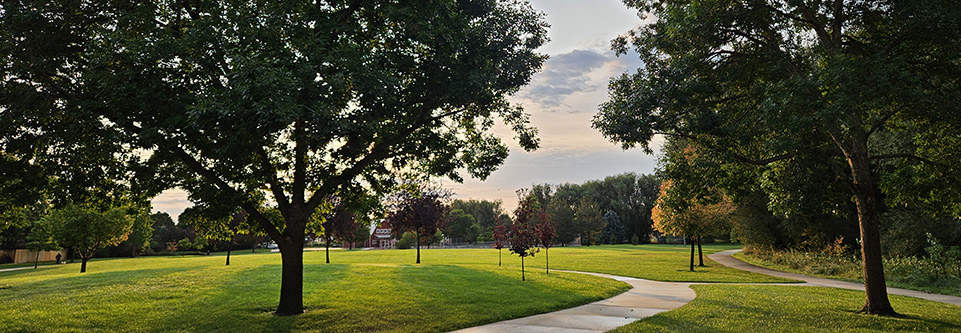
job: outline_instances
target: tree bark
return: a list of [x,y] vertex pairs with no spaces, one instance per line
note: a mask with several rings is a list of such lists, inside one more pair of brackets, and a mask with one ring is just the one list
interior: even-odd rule
[[694,267],[695,247],[695,243],[692,237],[692,241],[690,244],[691,248],[690,259],[690,271],[694,271]]
[[280,301],[275,314],[279,316],[299,315],[303,313],[303,238],[287,237],[283,239],[277,240],[281,254],[282,260],[282,276],[280,297]]
[[229,266],[230,264],[230,258],[232,243],[233,242],[232,240],[233,238],[232,235],[228,241],[227,253],[226,260],[226,266]]
[[331,240],[329,237],[325,237],[326,239],[326,249],[325,247],[326,263],[328,264],[330,263],[329,256],[329,251]]
[[696,240],[698,251],[698,255],[699,267],[707,267],[704,265],[703,256],[702,245],[702,241],[700,236],[698,236]]
[[499,262],[498,266],[500,267],[502,263],[501,255],[502,251],[501,250],[503,249],[498,249],[499,257]]
[[526,281],[526,277],[524,265],[524,256],[521,256],[522,260],[522,281]]
[[35,261],[35,267],[33,268],[37,269],[38,267],[38,265],[40,252],[38,249]]
[[546,270],[546,274],[549,274],[549,248],[545,248],[545,260]]
[[860,228],[863,272],[866,296],[865,304],[859,313],[892,316],[897,314],[890,303],[887,294],[881,251],[879,229],[879,189],[873,179],[868,152],[866,135],[855,135],[850,145],[842,149],[852,170],[852,188],[854,192]]
[[421,241],[419,232],[415,232],[415,239],[417,255],[416,259],[416,263],[419,264],[421,263],[420,256],[420,245]]
[[81,268],[80,273],[85,273],[86,271],[86,267],[88,259],[87,257],[83,256],[81,258],[82,263],[81,264]]

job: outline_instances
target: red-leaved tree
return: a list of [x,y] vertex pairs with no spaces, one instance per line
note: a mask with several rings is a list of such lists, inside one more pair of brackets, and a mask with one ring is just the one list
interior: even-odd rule
[[552,245],[557,235],[556,229],[553,225],[550,215],[544,209],[538,209],[535,215],[538,221],[538,222],[534,229],[534,233],[541,245],[545,250],[545,255],[546,271],[549,275],[549,249]]
[[499,262],[498,266],[502,266],[501,253],[501,249],[507,245],[508,235],[509,231],[507,226],[501,218],[497,216],[496,220],[492,235],[493,237],[493,242],[492,246],[496,249],[498,249]]
[[346,210],[342,204],[337,204],[331,212],[325,216],[325,220],[322,224],[323,228],[323,235],[326,245],[326,263],[330,264],[329,255],[329,250],[331,243],[334,239],[338,239],[342,241],[347,240],[354,236],[358,226],[355,220],[356,215]]
[[415,234],[417,253],[416,263],[420,264],[420,246],[424,238],[434,235],[439,229],[446,226],[450,209],[444,202],[451,194],[439,186],[434,186],[427,184],[411,184],[395,194],[391,204],[393,208],[386,218],[392,227],[392,234],[399,239],[406,232],[411,232]]
[[522,189],[517,191],[520,201],[518,208],[515,211],[515,218],[512,224],[509,237],[510,243],[510,251],[520,256],[522,261],[522,281],[526,281],[526,274],[524,264],[524,258],[534,255],[539,250],[537,247],[538,241],[535,235],[533,226],[534,214],[534,200],[532,196],[528,195],[526,189]]

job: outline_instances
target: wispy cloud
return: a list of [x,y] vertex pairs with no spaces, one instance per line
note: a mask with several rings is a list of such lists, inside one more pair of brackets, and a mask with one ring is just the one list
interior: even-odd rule
[[578,96],[604,96],[609,77],[638,67],[639,63],[636,57],[627,56],[623,57],[616,57],[611,50],[600,51],[593,49],[578,49],[570,52],[552,56],[545,64],[542,71],[534,76],[529,86],[522,90],[518,97],[535,104],[544,111],[551,112],[561,111],[574,112],[594,111],[576,107]]

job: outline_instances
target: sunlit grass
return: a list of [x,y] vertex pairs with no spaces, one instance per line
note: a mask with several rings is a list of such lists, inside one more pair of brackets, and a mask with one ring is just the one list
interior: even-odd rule
[[889,296],[895,310],[901,313],[903,317],[882,317],[855,313],[864,302],[864,291],[800,286],[718,285],[692,285],[698,297],[690,303],[676,310],[662,313],[620,328],[615,332],[851,332],[961,331],[961,307],[915,298],[893,295]]
[[232,258],[230,266],[224,266],[223,256],[154,257],[130,259],[93,260],[88,265],[88,273],[79,274],[78,264],[35,270],[0,272],[0,331],[245,331],[444,331],[565,308],[613,296],[629,289],[625,283],[581,274],[529,271],[525,282],[520,281],[519,264],[508,263],[502,268],[484,258],[474,258],[480,254],[496,254],[495,250],[432,250],[423,252],[425,264],[413,265],[412,251],[332,251],[332,264],[323,264],[323,252],[305,253],[304,299],[308,312],[297,317],[275,317],[271,313],[277,303],[281,270],[279,254],[238,255]]

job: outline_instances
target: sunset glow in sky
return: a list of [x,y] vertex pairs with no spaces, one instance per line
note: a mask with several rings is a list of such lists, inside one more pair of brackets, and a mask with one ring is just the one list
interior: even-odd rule
[[[539,50],[550,55],[541,72],[535,75],[530,84],[513,98],[514,102],[523,106],[531,115],[532,124],[538,128],[542,146],[535,152],[526,152],[512,141],[513,133],[503,127],[496,132],[506,141],[510,142],[511,152],[504,164],[485,181],[467,179],[462,185],[445,180],[444,184],[456,193],[455,198],[501,200],[508,212],[516,206],[515,190],[535,184],[579,183],[625,172],[653,173],[656,158],[638,149],[623,151],[619,146],[609,142],[591,127],[591,120],[600,104],[607,100],[607,84],[610,77],[638,68],[641,64],[635,55],[616,57],[610,47],[610,40],[643,23],[636,12],[626,7],[618,0],[531,0],[533,7],[544,12],[551,27],[549,31],[550,42]],[[167,190],[153,200],[153,210],[169,213],[174,219],[190,204],[182,190]]]

